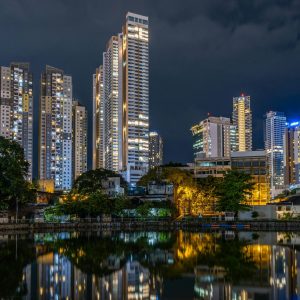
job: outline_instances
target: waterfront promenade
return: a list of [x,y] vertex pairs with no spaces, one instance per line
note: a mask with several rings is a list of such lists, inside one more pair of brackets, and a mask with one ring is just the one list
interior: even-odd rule
[[169,218],[146,218],[142,219],[136,218],[119,218],[106,221],[100,221],[96,219],[83,219],[71,222],[35,222],[24,220],[18,220],[18,223],[8,222],[10,223],[0,223],[0,233],[9,232],[52,232],[75,231],[92,231],[111,230],[116,231],[123,230],[128,231],[135,230],[152,231],[150,230],[161,231],[183,230],[192,231],[212,231],[217,230],[256,231],[272,231],[276,230],[281,231],[300,231],[300,221],[263,220],[249,221],[214,221],[193,219],[191,220],[176,220]]

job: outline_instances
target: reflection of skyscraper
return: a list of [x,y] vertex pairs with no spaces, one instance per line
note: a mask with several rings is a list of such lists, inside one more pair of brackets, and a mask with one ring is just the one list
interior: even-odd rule
[[35,299],[47,300],[48,299],[72,299],[72,266],[70,261],[66,257],[58,255],[57,253],[49,253],[38,257],[37,261],[31,265],[26,267],[24,271],[24,282],[26,279],[26,285],[28,289],[27,295],[23,298],[24,300]]
[[124,280],[124,295],[127,295],[126,299],[139,299],[144,300],[149,299],[150,293],[149,282],[149,278],[150,274],[149,270],[142,267],[138,261],[131,261],[127,262],[124,268],[125,273]]
[[272,300],[291,299],[291,293],[290,289],[292,273],[293,273],[292,266],[290,265],[291,261],[291,249],[279,246],[272,246],[271,267],[271,272],[270,283],[272,287]]

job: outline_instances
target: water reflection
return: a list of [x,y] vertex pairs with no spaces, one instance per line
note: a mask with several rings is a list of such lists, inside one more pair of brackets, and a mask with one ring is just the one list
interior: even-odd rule
[[279,233],[239,233],[238,235],[233,232],[207,233],[185,233],[180,231],[171,233],[144,232],[134,233],[99,234],[99,236],[75,233],[55,234],[37,234],[30,238],[14,237],[0,237],[0,299],[103,299],[108,300],[131,299],[229,299],[235,300],[258,299],[300,299],[300,235]]

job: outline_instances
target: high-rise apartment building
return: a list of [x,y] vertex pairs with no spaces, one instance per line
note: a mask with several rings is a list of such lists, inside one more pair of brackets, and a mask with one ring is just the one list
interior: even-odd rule
[[143,16],[131,13],[127,13],[126,22],[123,28],[122,37],[123,41],[122,46],[122,88],[123,116],[123,139],[122,156],[124,176],[127,181],[134,184],[148,171],[149,145],[149,44],[148,21],[148,17]]
[[148,17],[143,16],[131,13],[127,13],[122,32],[110,39],[104,52],[102,66],[96,70],[96,74],[94,74],[94,115],[93,142],[94,146],[93,159],[93,168],[102,167],[122,173],[125,179],[134,185],[139,179],[143,175],[148,171],[149,159],[149,56]]
[[152,168],[160,166],[163,164],[163,141],[161,137],[156,131],[153,131],[149,133],[149,168]]
[[122,43],[120,35],[118,36],[112,36],[107,45],[106,50],[103,54],[103,65],[104,87],[104,110],[105,114],[104,123],[105,139],[104,137],[105,147],[105,168],[117,172],[122,171],[122,99],[119,95],[120,87],[118,86],[122,84],[120,78],[121,66],[119,66],[119,53]]
[[237,133],[237,151],[252,151],[252,113],[250,105],[250,96],[242,94],[238,97],[233,97],[233,123],[236,127]]
[[277,112],[271,111],[266,114],[265,125],[265,148],[267,157],[268,167],[269,168],[268,172],[270,183],[270,190],[272,199],[284,189],[284,135],[286,127],[286,118],[284,112]]
[[0,92],[1,90],[0,99],[0,135],[6,138],[11,139],[19,143],[24,150],[25,159],[30,163],[29,170],[28,179],[32,180],[32,170],[33,124],[33,81],[32,74],[30,71],[29,63],[11,63],[10,67],[0,67]]
[[230,118],[222,117],[213,117],[211,116],[206,119],[195,125],[191,128],[192,133],[194,142],[193,143],[193,149],[195,158],[198,157],[230,157],[230,153],[235,150],[236,144],[235,137],[236,139],[236,131],[235,126],[231,124]]
[[79,176],[87,171],[87,112],[86,107],[82,105],[76,100],[74,100],[72,106],[73,104],[72,113],[72,154],[73,156],[72,163],[73,180],[76,180]]
[[105,141],[104,118],[104,98],[103,69],[102,65],[96,69],[96,73],[93,76],[93,169],[101,168],[105,168]]
[[284,139],[284,173],[285,175],[284,182],[287,187],[291,185],[296,185],[300,184],[300,166],[299,162],[300,152],[300,122],[294,122],[289,124],[285,130]]
[[46,66],[46,70],[41,74],[41,82],[39,122],[39,178],[43,180],[48,179],[54,180],[55,190],[69,190],[72,185],[72,77],[65,75],[63,71],[59,69],[50,66]]

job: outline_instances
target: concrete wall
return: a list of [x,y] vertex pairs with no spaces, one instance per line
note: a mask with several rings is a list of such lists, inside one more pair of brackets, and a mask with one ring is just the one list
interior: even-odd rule
[[[275,219],[277,218],[276,207],[275,205],[262,205],[264,206],[258,205],[260,206],[252,206],[251,209],[252,210],[239,212],[238,216],[240,220],[258,220]],[[252,218],[252,214],[253,212],[257,212],[258,213],[258,217],[256,218]]]

